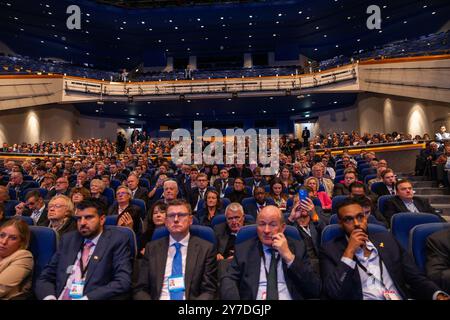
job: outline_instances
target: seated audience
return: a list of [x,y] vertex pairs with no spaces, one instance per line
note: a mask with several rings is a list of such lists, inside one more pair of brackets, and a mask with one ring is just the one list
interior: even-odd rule
[[236,202],[242,204],[242,200],[250,196],[245,189],[245,183],[244,179],[240,177],[236,177],[234,180],[233,184],[233,188],[232,192],[227,195],[224,195],[232,202]]
[[55,188],[51,190],[47,193],[46,199],[49,200],[52,198],[56,195],[63,195],[68,196],[70,191],[69,188],[69,182],[67,178],[68,177],[60,177],[56,179],[56,181]]
[[0,204],[6,204],[10,199],[8,188],[4,186],[0,186]]
[[12,190],[15,195],[17,200],[23,201],[23,191],[27,189],[32,188],[32,181],[24,181],[22,172],[14,171],[16,172],[12,172],[10,176],[10,180],[7,186],[10,190]]
[[74,205],[71,201],[69,197],[62,195],[57,195],[50,200],[48,206],[48,213],[49,227],[56,231],[59,237],[68,232],[76,230],[76,221],[71,217],[74,213]]
[[318,179],[314,177],[310,177],[305,180],[305,181],[304,185],[311,188],[313,195],[314,198],[318,198],[320,201],[323,210],[330,210],[331,208],[332,203],[331,199],[325,191],[318,191],[319,185]]
[[394,195],[396,194],[396,190],[395,186],[396,182],[396,177],[393,170],[388,168],[381,173],[381,178],[383,183],[373,187],[373,192],[379,196],[386,195]]
[[370,179],[367,183],[368,187],[371,188],[372,184],[376,182],[383,182],[381,175],[382,172],[387,169],[387,167],[378,165],[377,169],[376,170],[376,177],[372,179]]
[[46,173],[44,176],[44,177],[40,184],[40,188],[45,189],[48,191],[54,190],[56,181],[56,176],[51,173]]
[[207,174],[203,173],[199,173],[197,176],[196,181],[196,187],[192,188],[189,194],[188,195],[189,200],[194,213],[198,211],[200,209],[198,206],[201,200],[206,200],[206,194],[208,190],[212,190],[215,188],[209,187],[208,177]]
[[[36,284],[35,294],[38,299],[51,300],[104,300],[128,296],[131,285],[132,259],[128,237],[125,233],[113,228],[104,228],[105,214],[102,203],[97,198],[83,201],[76,206],[77,232],[66,233],[60,240],[57,252],[42,272]],[[96,263],[89,263],[90,259],[94,259]]]
[[261,169],[260,167],[256,167],[253,171],[253,177],[248,179],[247,182],[247,186],[249,186],[252,190],[252,194],[253,194],[256,187],[264,187],[267,185],[267,181],[262,177],[261,173]]
[[350,198],[341,203],[337,209],[339,221],[343,234],[328,242],[323,244],[320,253],[320,266],[323,282],[323,293],[326,298],[336,300],[401,300],[410,298],[448,300],[449,296],[441,291],[433,282],[425,277],[418,269],[409,253],[403,250],[390,232],[382,232],[374,233],[368,232],[367,223],[367,218],[358,202]]
[[223,211],[221,209],[221,203],[219,194],[215,189],[206,191],[204,207],[199,209],[196,214],[200,224],[207,226],[211,226],[211,222],[214,217],[219,214],[223,214]]
[[[128,187],[124,186],[117,187],[116,196],[116,201],[113,205],[109,207],[108,211],[108,215],[118,215],[117,226],[125,226],[130,228],[134,230],[138,237],[142,232],[142,225],[141,218],[143,215],[142,211],[140,207],[131,203],[131,191]],[[105,203],[104,202],[100,200],[101,203]]]
[[307,254],[314,271],[319,275],[320,273],[318,256],[319,254],[319,250],[321,234],[323,229],[326,225],[323,221],[319,220],[315,211],[315,207],[311,199],[309,198],[300,202],[297,198],[287,219],[286,224],[295,226],[298,230],[305,244]]
[[426,198],[421,198],[414,196],[413,186],[411,182],[405,179],[397,182],[395,186],[396,190],[396,196],[386,201],[384,206],[384,210],[383,214],[387,222],[390,224],[392,216],[397,213],[404,212],[428,213],[437,215],[441,218],[444,223],[446,221],[439,214],[435,212],[435,209],[431,206]]
[[444,125],[442,125],[439,130],[440,131],[435,134],[435,140],[439,142],[444,142],[446,140],[450,140],[450,133],[446,131],[446,126]]
[[103,202],[105,206],[108,206],[108,200],[106,196],[102,195],[106,187],[103,181],[99,179],[92,179],[90,183],[90,190],[91,198],[94,198],[98,199]]
[[27,193],[25,197],[25,203],[23,202],[20,203],[15,207],[16,215],[25,216],[30,216],[33,220],[34,225],[41,226],[48,226],[49,222],[47,215],[47,207],[42,197],[40,192],[36,190],[32,190]]
[[273,178],[270,184],[270,191],[268,197],[272,199],[277,207],[281,209],[279,210],[285,211],[287,207],[287,203],[288,195],[284,193],[283,192],[283,185],[280,179],[278,178]]
[[352,198],[360,204],[363,209],[364,214],[366,215],[368,219],[368,223],[376,224],[381,225],[386,227],[389,225],[388,224],[384,217],[381,213],[376,207],[374,199],[364,195],[365,194],[362,194],[358,195],[351,195]]
[[436,165],[436,179],[438,183],[438,188],[450,187],[450,141],[445,143],[444,147],[444,151],[438,158],[435,163]]
[[128,176],[128,177],[126,181],[128,187],[131,192],[131,199],[139,199],[143,200],[146,205],[148,204],[148,194],[149,192],[147,188],[139,186],[139,181],[138,177],[134,174],[133,173]]
[[189,203],[184,200],[173,200],[168,204],[165,224],[169,232],[169,236],[149,242],[145,249],[145,255],[140,265],[136,284],[134,288],[134,299],[139,300],[208,300],[216,298],[217,274],[216,250],[213,244],[190,233],[189,229],[192,222],[192,211]]
[[25,299],[29,297],[32,283],[32,274],[34,263],[32,253],[27,250],[30,239],[30,231],[28,225],[22,220],[12,218],[0,225],[0,300],[19,299]]
[[141,253],[144,254],[147,243],[151,241],[153,234],[156,229],[165,225],[165,220],[167,209],[167,204],[163,200],[159,200],[153,204],[149,211],[145,221],[144,222],[144,232],[141,238],[141,243],[140,247],[143,248]]
[[215,180],[214,185],[215,189],[219,192],[221,198],[223,198],[225,193],[226,188],[234,185],[234,179],[229,177],[229,173],[227,169],[223,167],[220,171],[220,178]]
[[311,173],[312,171],[312,176],[318,179],[319,183],[319,190],[322,185],[322,187],[328,195],[331,198],[333,194],[334,183],[331,179],[324,177],[325,171],[325,169],[322,163],[316,163],[312,168]]
[[233,258],[235,247],[235,242],[236,236],[240,229],[244,224],[245,216],[243,207],[238,203],[230,203],[225,210],[226,222],[215,225],[214,230],[217,240],[217,249],[218,271],[218,280],[225,274],[229,264]]
[[257,237],[248,240],[236,245],[233,259],[226,273],[221,280],[221,298],[228,300],[296,300],[318,298],[321,288],[320,280],[313,270],[308,259],[304,243],[287,237],[283,233],[286,226],[281,210],[273,205],[263,208],[257,218]]
[[264,207],[270,204],[270,205],[274,205],[274,202],[272,198],[266,197],[265,187],[255,187],[254,191],[254,195],[251,201],[246,204],[244,209],[245,213],[252,216],[256,219],[257,216]]
[[75,206],[82,201],[87,199],[90,198],[90,194],[89,190],[83,187],[76,187],[72,188],[69,194],[69,197],[74,205]]
[[355,182],[357,181],[357,172],[352,169],[346,169],[344,172],[344,178],[343,182],[340,182],[334,185],[333,196],[348,195],[350,195],[350,185]]
[[450,228],[446,229],[435,233],[429,236],[426,243],[426,270],[427,276],[437,284],[443,290],[450,293]]

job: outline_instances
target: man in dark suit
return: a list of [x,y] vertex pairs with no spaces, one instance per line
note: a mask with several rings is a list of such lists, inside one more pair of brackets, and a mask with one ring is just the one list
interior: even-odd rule
[[318,297],[321,289],[321,284],[318,277],[314,272],[309,262],[303,242],[288,238],[283,234],[286,227],[282,213],[276,206],[266,206],[257,217],[257,237],[248,240],[235,245],[234,257],[225,275],[221,280],[221,299],[244,300],[298,300]]
[[381,173],[382,182],[384,182],[373,186],[373,192],[379,197],[383,195],[395,195],[396,193],[395,185],[396,183],[396,177],[393,170],[388,168]]
[[131,285],[132,261],[128,237],[125,233],[113,228],[104,228],[105,216],[102,203],[96,199],[81,201],[77,206],[76,214],[78,231],[67,233],[61,238],[58,250],[44,269],[37,282],[35,292],[38,299],[51,300],[70,300],[74,299],[95,300],[104,300],[128,296]]
[[147,188],[139,186],[139,180],[137,176],[133,174],[130,174],[127,179],[127,185],[130,190],[131,190],[132,194],[132,199],[139,199],[143,200],[147,207],[148,205],[148,194],[149,192]]
[[260,167],[256,167],[253,171],[253,178],[247,179],[246,178],[246,182],[247,186],[251,187],[253,194],[256,187],[264,187],[268,184],[266,180],[262,178],[261,172],[261,168]]
[[275,205],[275,204],[272,198],[268,198],[266,197],[266,193],[264,187],[256,187],[254,190],[254,195],[252,198],[252,200],[245,203],[244,208],[245,213],[251,215],[256,219],[256,218],[259,213],[265,206],[270,205]]
[[304,148],[308,148],[309,144],[308,145],[308,140],[310,137],[310,132],[307,127],[304,127],[303,132],[302,130],[303,146]]
[[429,236],[426,243],[427,249],[426,270],[427,276],[446,292],[450,292],[450,228],[437,232]]
[[234,178],[230,178],[228,170],[226,168],[222,168],[220,171],[220,178],[215,180],[214,183],[214,187],[219,193],[221,198],[225,197],[224,196],[225,190],[228,187],[232,187],[234,182]]
[[403,212],[407,212],[426,213],[434,214],[440,217],[443,222],[447,221],[441,217],[429,203],[427,199],[415,197],[411,181],[405,180],[400,180],[396,185],[396,196],[386,201],[384,206],[384,210],[383,214],[386,219],[386,221],[390,224],[392,216],[397,213]]
[[321,234],[323,229],[326,225],[321,219],[317,220],[317,215],[313,218],[315,212],[315,208],[314,204],[310,198],[308,198],[299,203],[296,197],[296,201],[292,207],[292,209],[286,221],[288,225],[291,225],[296,227],[305,243],[307,254],[314,271],[319,275],[320,274],[319,261],[318,257],[319,255],[319,250]]
[[235,247],[234,245],[237,233],[244,224],[245,216],[243,207],[238,203],[230,203],[227,207],[225,211],[226,222],[215,225],[214,230],[217,240],[217,249],[218,271],[218,278],[220,279],[225,273],[229,264],[233,258]]
[[125,179],[126,181],[126,176],[122,173],[119,172],[116,163],[115,165],[114,163],[109,166],[110,174],[110,180],[118,180],[121,182],[123,182]]
[[[69,182],[67,178],[68,177],[59,177],[56,181],[55,188],[49,191],[46,196],[46,199],[49,200],[55,196],[56,195],[62,195],[69,196],[70,191],[69,188]],[[88,191],[90,188],[89,186]]]
[[15,207],[16,215],[25,216],[30,216],[33,220],[34,225],[41,226],[45,226],[45,227],[49,226],[48,213],[48,209],[39,191],[35,190],[27,192],[25,198],[25,202],[20,203]]
[[33,182],[29,181],[24,181],[23,178],[23,174],[20,172],[12,172],[10,176],[10,180],[7,186],[8,186],[10,190],[12,189],[16,196],[16,200],[23,201],[23,191],[25,190],[33,187]]
[[411,297],[418,299],[448,299],[449,297],[419,271],[412,258],[397,242],[390,232],[368,233],[367,217],[360,204],[354,199],[348,198],[337,207],[339,222],[344,234],[328,242],[323,244],[320,253],[320,266],[323,283],[323,293],[328,299],[345,300],[392,300],[407,299]]
[[229,170],[229,176],[232,178],[242,177],[243,178],[249,178],[253,176],[252,171],[248,168],[246,167],[242,164],[236,164],[233,168]]
[[215,188],[207,186],[209,185],[208,176],[204,173],[199,173],[196,180],[196,187],[192,189],[190,193],[188,194],[188,198],[192,208],[193,212],[197,212],[200,208],[198,206],[200,200],[206,200],[206,192],[209,190],[215,190],[213,189]]
[[216,274],[217,270],[216,251],[213,244],[190,233],[189,228],[192,223],[192,211],[189,203],[183,200],[172,200],[168,205],[165,224],[169,232],[168,236],[149,242],[146,247],[145,254],[140,266],[134,290],[134,299],[141,300],[207,300],[214,299],[216,294],[217,280]]

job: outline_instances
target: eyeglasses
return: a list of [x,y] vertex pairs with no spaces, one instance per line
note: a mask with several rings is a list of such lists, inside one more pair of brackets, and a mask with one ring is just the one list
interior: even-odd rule
[[234,184],[243,184],[243,182],[237,181],[235,181]]
[[48,205],[49,210],[50,209],[54,208],[59,209],[67,206],[68,205],[60,204],[50,204],[52,205]]
[[116,193],[117,196],[121,196],[126,195],[129,193],[127,192],[120,192]]
[[166,214],[166,218],[169,220],[175,220],[175,217],[178,217],[179,220],[187,218],[187,217],[191,215],[188,213],[173,213],[169,214]]
[[28,202],[27,201],[26,206],[34,206],[35,204],[35,202]]
[[0,232],[0,239],[3,240],[7,238],[8,239],[11,241],[16,241],[20,238],[19,237],[15,235],[11,235],[4,232]]
[[346,224],[354,224],[354,220],[356,219],[360,224],[363,221],[366,216],[364,213],[359,213],[358,215],[353,217],[351,216],[347,216],[340,218],[341,221]]
[[227,221],[239,220],[243,217],[239,216],[230,216],[232,217],[227,217]]

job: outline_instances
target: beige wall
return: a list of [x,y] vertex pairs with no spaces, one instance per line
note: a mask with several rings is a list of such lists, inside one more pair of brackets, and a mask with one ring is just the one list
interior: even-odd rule
[[346,108],[324,112],[318,114],[318,120],[312,128],[311,134],[314,135],[321,133],[336,132],[340,132],[344,131],[349,132],[358,128],[358,117],[357,110],[354,106],[349,108]]
[[73,130],[74,118],[73,107],[68,108],[52,105],[54,106],[26,108],[0,112],[0,142],[17,143],[25,142],[32,143],[51,140],[56,141],[66,141],[71,140],[74,132]]
[[388,96],[380,94],[361,93],[358,97],[356,104],[359,122],[359,128],[361,132],[367,132],[371,133],[378,132],[391,132],[395,131],[413,134],[413,136],[417,134],[422,135],[425,133],[432,135],[437,131],[441,124],[446,124],[450,129],[450,103],[446,103],[394,96]]
[[71,105],[51,105],[46,106],[3,111],[0,114],[0,143],[6,142],[10,144],[23,142],[32,143],[47,141],[60,141],[65,142],[73,139],[94,137],[99,138],[107,138],[114,141],[118,130],[118,125],[116,119],[98,119],[79,115],[78,111]]

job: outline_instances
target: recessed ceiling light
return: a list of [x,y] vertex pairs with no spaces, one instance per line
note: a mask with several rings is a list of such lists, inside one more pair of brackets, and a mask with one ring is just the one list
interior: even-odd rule
[[87,14],[85,15],[89,17],[91,15],[89,13],[85,13]]
[[118,37],[115,39],[119,40],[122,38]]
[[201,21],[201,19],[199,18],[197,18],[197,21]]
[[318,51],[317,47],[316,49],[315,47],[314,51]]
[[436,13],[437,12],[432,12],[432,15],[435,15]]
[[340,46],[338,45],[334,46],[337,48]]
[[281,17],[282,15],[282,13],[279,13],[278,16]]
[[149,102],[148,100],[147,104],[151,104],[150,100]]
[[202,28],[204,28],[204,25],[199,26]]
[[176,30],[178,30],[178,27],[176,26],[173,28]]
[[126,21],[123,21],[123,24],[126,24]]
[[360,42],[360,39],[357,39],[357,42]]
[[151,31],[154,29],[150,28],[147,30]]
[[145,23],[145,21],[141,21],[141,24],[144,25]]
[[230,113],[235,114],[235,112],[233,111]]
[[183,38],[180,40],[183,42],[186,40]]
[[170,23],[172,23],[174,21],[170,19],[169,22]]
[[327,35],[325,33],[323,37],[326,38],[327,38]]
[[382,30],[379,30],[379,33],[382,33]]
[[336,104],[339,102],[335,101],[332,103]]
[[168,117],[171,115],[168,113],[165,115]]
[[253,16],[251,15],[249,15],[249,18],[253,18]]
[[276,21],[276,24],[279,24],[279,21]]
[[291,111],[295,111],[295,109],[293,108],[291,108]]
[[423,8],[427,8],[427,5],[424,5]]
[[196,115],[199,116],[199,113],[197,111]]
[[305,18],[308,20],[311,18],[308,16]]
[[187,48],[187,51],[190,51],[190,48]]
[[406,20],[402,22],[405,24],[408,22]]
[[319,26],[316,26],[316,30],[320,29],[319,28]]
[[128,57],[125,59],[130,60],[130,58]]
[[120,27],[120,30],[124,30],[124,28],[122,27]]
[[91,21],[87,19],[86,22],[89,23]]
[[298,14],[302,14],[302,11],[299,11]]
[[222,27],[226,27],[226,24],[222,24]]
[[252,35],[247,36],[250,38],[252,38]]
[[163,40],[158,40],[159,43],[163,42],[161,41]]
[[252,26],[252,23],[250,21],[249,26]]
[[261,112],[265,113],[268,111],[264,110]]
[[276,34],[274,32],[273,37],[276,37]]
[[247,46],[250,48],[253,46],[251,45]]
[[42,40],[39,42],[44,43],[44,41]]
[[139,113],[139,117],[142,117],[142,113]]
[[386,7],[387,9],[387,5],[383,5],[384,10]]
[[220,17],[221,20],[225,19],[223,18],[225,17]]

